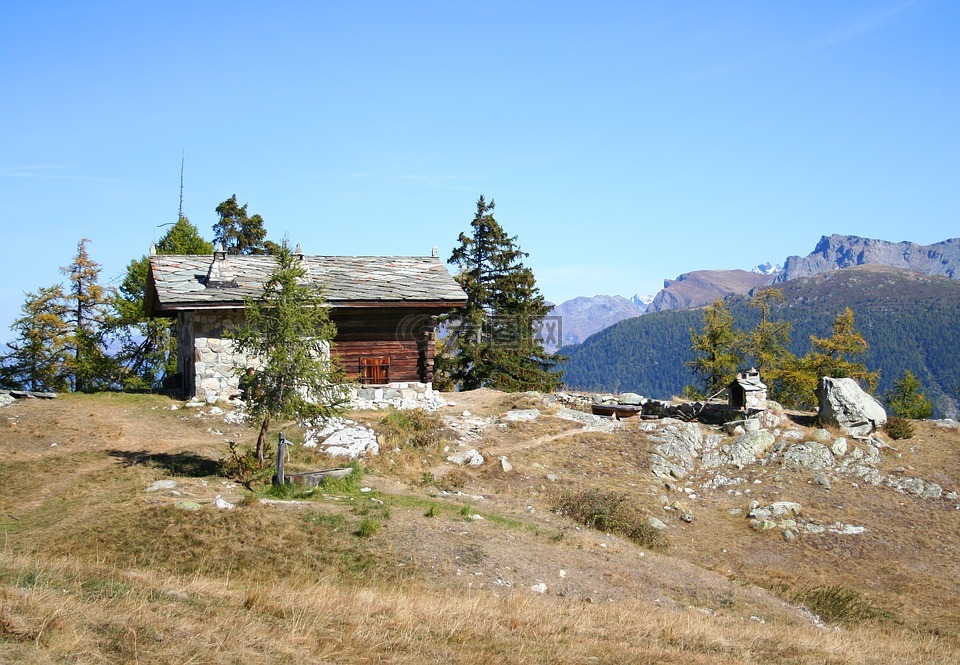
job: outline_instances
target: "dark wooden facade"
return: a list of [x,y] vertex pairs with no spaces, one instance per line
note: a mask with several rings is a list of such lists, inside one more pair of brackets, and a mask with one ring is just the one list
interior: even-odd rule
[[[338,328],[332,350],[351,380],[371,384],[405,382],[432,382],[435,351],[435,315],[441,313],[436,308],[374,307],[356,308],[335,308],[331,313],[331,318]],[[385,374],[371,369],[375,365],[387,368]],[[380,359],[381,363],[363,362]]]

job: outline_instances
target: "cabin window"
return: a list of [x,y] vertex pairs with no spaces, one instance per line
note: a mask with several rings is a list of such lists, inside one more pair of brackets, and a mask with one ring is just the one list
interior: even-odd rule
[[360,381],[364,384],[386,384],[390,382],[390,361],[389,357],[360,357]]

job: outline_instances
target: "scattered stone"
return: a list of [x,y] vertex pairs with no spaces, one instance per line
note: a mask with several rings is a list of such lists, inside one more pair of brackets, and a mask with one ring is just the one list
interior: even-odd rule
[[848,445],[846,439],[842,437],[835,440],[831,448],[832,453],[837,457],[843,457],[846,453],[848,449]]
[[194,501],[187,501],[185,500],[176,502],[175,507],[179,509],[195,511],[196,510],[202,510],[202,505]]
[[530,587],[531,591],[540,594],[546,593],[548,589],[548,585],[542,582],[538,582]]
[[655,529],[660,530],[668,529],[667,525],[660,520],[654,517],[650,517],[647,522],[649,526]]
[[686,523],[691,523],[694,519],[694,517],[692,513],[683,513],[680,517],[681,521],[685,522]]
[[787,466],[791,466],[804,470],[819,470],[832,467],[834,462],[832,451],[821,443],[805,443],[792,445],[784,454],[784,462]]
[[819,472],[815,474],[813,479],[816,484],[829,490],[832,486],[831,482],[828,476],[822,472]]
[[177,487],[177,482],[172,480],[158,480],[146,488],[143,492],[154,492],[162,490],[172,489]]
[[556,474],[550,473],[546,475],[546,479],[551,482],[557,482],[561,480],[561,477]]
[[513,470],[513,466],[507,459],[504,455],[499,458],[499,463],[501,471],[505,473],[508,473]]
[[482,466],[485,460],[481,454],[475,449],[469,449],[447,457],[447,460],[455,464],[476,467]]
[[214,504],[216,508],[221,509],[231,510],[235,508],[235,504],[229,502],[224,499],[218,494],[215,499]]
[[540,411],[536,409],[527,409],[523,410],[510,410],[504,415],[503,420],[509,422],[527,422],[536,420],[540,416]]

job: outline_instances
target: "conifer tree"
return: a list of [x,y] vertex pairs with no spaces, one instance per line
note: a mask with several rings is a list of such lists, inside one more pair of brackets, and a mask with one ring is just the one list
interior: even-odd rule
[[11,351],[3,356],[0,368],[0,380],[4,387],[37,391],[62,391],[67,389],[67,363],[69,356],[67,349],[68,326],[65,319],[67,312],[64,294],[61,285],[42,288],[36,293],[26,293],[26,301],[21,307],[22,316],[12,324],[11,329],[18,333],[18,338],[6,344]]
[[[124,278],[111,301],[112,310],[105,324],[106,332],[118,348],[115,359],[119,372],[119,381],[124,389],[148,389],[158,387],[163,377],[176,371],[176,340],[172,332],[172,325],[168,320],[148,318],[145,312],[145,296],[150,257],[145,255],[128,263]],[[213,244],[201,237],[196,227],[185,217],[180,217],[156,244],[158,254],[212,254]]]
[[78,242],[77,252],[70,265],[60,268],[61,272],[69,277],[70,285],[66,298],[68,314],[67,319],[69,330],[67,345],[71,352],[68,368],[69,381],[75,391],[85,391],[114,386],[114,380],[112,363],[103,346],[103,325],[110,292],[99,284],[100,265],[90,258],[86,248],[90,239],[84,238]]
[[219,204],[216,209],[219,219],[213,226],[214,234],[214,243],[220,245],[224,251],[231,254],[258,255],[271,253],[270,249],[276,249],[276,245],[266,240],[266,232],[263,218],[258,214],[248,216],[246,203],[240,206],[235,195]]
[[928,418],[932,413],[932,403],[921,391],[921,384],[919,380],[908,368],[901,379],[894,381],[894,388],[885,395],[885,401],[892,414],[901,418],[918,419]]
[[734,379],[742,361],[741,347],[743,342],[740,335],[734,328],[734,319],[725,301],[719,299],[704,309],[702,331],[690,328],[691,346],[695,358],[686,364],[700,381],[700,387],[689,386],[684,390],[688,396],[702,398],[711,396],[722,390]]
[[467,302],[464,308],[445,317],[448,335],[444,342],[444,354],[437,356],[437,371],[443,381],[444,374],[457,389],[468,390],[484,387],[507,391],[539,390],[552,392],[561,384],[561,374],[554,369],[562,359],[548,354],[537,334],[538,327],[551,309],[537,288],[534,273],[522,263],[528,255],[516,245],[517,238],[508,235],[494,217],[495,203],[480,196],[469,233],[461,233],[449,262],[458,268],[457,281],[467,294]]
[[337,331],[323,302],[323,291],[319,286],[305,281],[308,272],[284,239],[275,255],[277,265],[264,287],[263,295],[246,303],[245,322],[230,334],[238,350],[247,356],[247,364],[235,368],[240,375],[246,373],[247,367],[254,367],[255,373],[248,387],[247,403],[253,420],[260,423],[256,454],[262,465],[266,440],[272,418],[323,421],[335,417],[346,400],[342,384],[344,379],[342,371],[330,357],[329,347]]

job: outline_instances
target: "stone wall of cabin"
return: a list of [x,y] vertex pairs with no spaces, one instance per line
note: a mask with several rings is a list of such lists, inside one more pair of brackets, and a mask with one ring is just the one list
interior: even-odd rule
[[[243,321],[243,310],[215,310],[213,311],[197,311],[193,317],[193,376],[192,383],[187,385],[187,389],[193,388],[193,392],[186,395],[213,401],[219,398],[228,398],[239,390],[239,376],[235,368],[248,366],[246,355],[235,351],[233,342],[225,337],[225,332],[230,330]],[[188,380],[186,371],[183,376]]]

